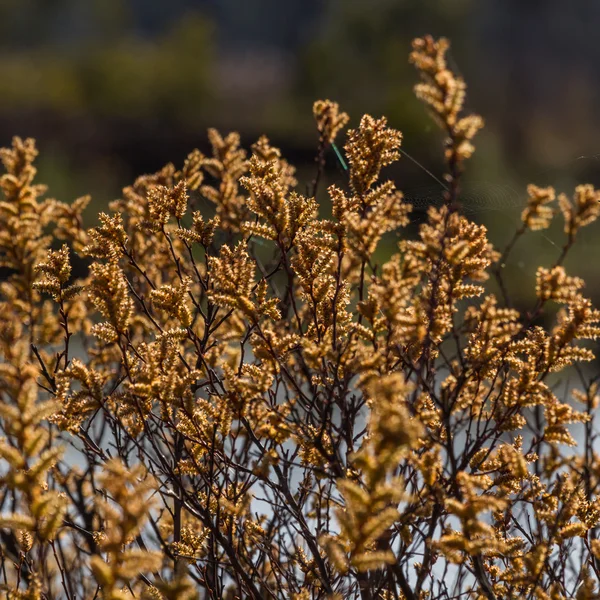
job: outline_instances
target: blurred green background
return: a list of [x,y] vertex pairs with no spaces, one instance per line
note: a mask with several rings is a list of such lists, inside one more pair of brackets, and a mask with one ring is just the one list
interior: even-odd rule
[[[50,194],[66,201],[90,191],[94,199],[89,216],[106,206],[136,175],[155,170],[170,160],[178,164],[194,146],[207,151],[206,129],[238,130],[246,147],[265,132],[298,167],[302,184],[312,180],[317,137],[311,115],[312,100],[326,97],[339,102],[356,124],[363,113],[388,116],[391,125],[404,133],[403,149],[438,177],[442,172],[442,137],[411,90],[418,77],[407,61],[412,38],[428,33],[451,38],[450,63],[468,82],[468,108],[486,118],[486,129],[476,138],[477,151],[465,180],[463,201],[469,216],[490,226],[492,241],[501,247],[512,234],[524,202],[526,182],[555,186],[569,193],[577,182],[600,184],[599,44],[600,2],[593,0],[287,0],[0,0],[0,145],[8,145],[13,134],[36,137],[40,148],[40,178],[50,185]],[[514,293],[523,299],[533,293],[535,265],[552,263],[564,243],[559,222],[549,232],[533,234],[516,248],[509,267]],[[417,222],[428,204],[441,200],[441,186],[423,169],[405,157],[389,172],[417,207]],[[590,293],[599,295],[594,257],[599,248],[596,224],[583,231],[579,250],[566,265],[587,280]],[[328,157],[328,180],[343,177],[333,156]]]

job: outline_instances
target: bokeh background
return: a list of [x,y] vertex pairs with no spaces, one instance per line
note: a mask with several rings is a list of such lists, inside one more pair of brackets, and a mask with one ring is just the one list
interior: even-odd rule
[[[178,164],[195,146],[207,152],[206,129],[237,130],[248,147],[263,132],[298,166],[301,183],[312,179],[317,138],[311,114],[312,101],[320,97],[338,101],[356,124],[363,113],[388,116],[391,125],[404,132],[403,148],[416,162],[404,157],[390,173],[416,204],[418,221],[428,203],[439,201],[442,188],[426,170],[441,177],[442,137],[412,93],[417,74],[407,60],[412,38],[428,33],[451,38],[450,62],[468,82],[468,108],[485,117],[486,127],[476,140],[478,149],[465,180],[463,202],[471,217],[488,225],[493,242],[501,247],[517,225],[528,181],[570,192],[577,182],[600,184],[600,46],[597,42],[600,8],[598,0],[247,0],[0,0],[0,145],[7,145],[14,134],[38,139],[40,178],[50,185],[50,194],[66,201],[89,192],[94,196],[89,216],[104,208],[138,174],[154,171],[170,160]],[[509,269],[515,295],[524,297],[533,293],[535,265],[553,263],[563,242],[560,223],[547,232],[532,235],[516,248]],[[578,250],[566,265],[586,279],[591,295],[600,296],[595,257],[600,247],[597,224],[585,230]],[[334,155],[328,158],[328,180],[342,177]]]

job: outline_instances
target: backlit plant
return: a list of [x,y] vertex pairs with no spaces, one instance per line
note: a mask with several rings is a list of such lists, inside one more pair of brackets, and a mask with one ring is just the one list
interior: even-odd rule
[[[465,82],[446,67],[446,40],[416,39],[411,58],[422,79],[415,89],[445,133],[446,193],[442,208],[431,207],[415,238],[407,233],[387,262],[378,265],[375,254],[383,236],[409,225],[411,208],[383,169],[400,158],[401,132],[366,114],[345,136],[346,184],[328,187],[330,214],[320,217],[316,198],[327,152],[350,120],[333,101],[318,101],[313,107],[319,139],[316,178],[303,195],[292,167],[264,136],[245,152],[237,135],[209,131],[212,156],[194,150],[180,168],[171,165],[136,180],[90,230],[81,219],[89,197],[67,204],[45,197],[45,188],[35,182],[35,142],[17,138],[1,152],[0,261],[7,274],[0,287],[0,550],[0,585],[7,598],[126,599],[339,599],[390,600],[599,598],[600,459],[595,449],[594,412],[598,403],[597,380],[579,365],[595,358],[589,342],[600,334],[600,314],[584,294],[584,282],[562,266],[580,231],[598,218],[600,194],[589,185],[578,186],[571,198],[552,189],[529,186],[521,224],[509,246],[498,252],[487,238],[486,228],[462,216],[459,201],[460,179],[483,119],[464,112]],[[519,237],[548,226],[555,216],[564,220],[565,245],[553,263],[537,270],[535,304],[523,315],[511,305],[502,269]],[[571,398],[558,398],[554,373],[572,372]],[[75,280],[70,263],[75,254],[85,261],[87,276]],[[540,318],[551,305],[559,306],[554,325],[545,329]],[[216,210],[202,214],[197,199],[210,200]],[[568,425],[583,424],[578,445]]]

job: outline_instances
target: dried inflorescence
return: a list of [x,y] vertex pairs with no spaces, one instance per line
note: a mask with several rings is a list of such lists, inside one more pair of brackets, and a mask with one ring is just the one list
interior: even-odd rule
[[340,112],[338,103],[333,102],[329,100],[319,100],[314,103],[313,108],[313,114],[317,124],[317,128],[322,140],[331,145],[335,140],[338,134],[347,124],[349,120],[348,114],[344,112]]
[[436,41],[429,36],[418,38],[413,43],[413,51],[410,56],[410,60],[418,69],[422,79],[421,83],[415,86],[415,94],[429,106],[434,116],[448,135],[446,146],[446,157],[452,171],[460,166],[463,161],[471,156],[474,150],[472,139],[483,126],[483,121],[479,115],[459,116],[463,109],[466,93],[466,84],[463,79],[452,72],[448,67],[446,59],[449,43],[444,37]]
[[[406,231],[411,208],[384,169],[400,158],[401,134],[383,119],[365,115],[343,144],[348,178],[326,189],[330,215],[319,214],[319,182],[328,152],[349,121],[336,103],[321,100],[313,106],[319,140],[314,184],[301,194],[293,165],[263,136],[245,153],[238,135],[209,131],[212,157],[193,151],[179,170],[173,164],[137,180],[89,230],[81,219],[88,197],[67,204],[43,197],[46,190],[35,182],[35,144],[18,139],[0,153],[6,172],[0,179],[0,264],[8,269],[0,288],[0,586],[8,598],[144,598],[186,600],[197,598],[392,599],[415,600],[535,598],[541,600],[592,599],[598,596],[600,500],[600,460],[595,445],[594,412],[599,402],[597,382],[583,367],[595,358],[591,341],[600,336],[600,313],[585,294],[584,282],[563,266],[583,227],[598,219],[600,194],[591,186],[577,186],[572,199],[549,188],[528,186],[521,224],[503,252],[494,249],[485,227],[464,217],[458,204],[460,176],[482,122],[478,115],[463,115],[465,83],[448,68],[446,40],[416,39],[411,57],[423,80],[416,89],[446,133],[446,203],[430,210],[415,236]],[[503,268],[520,238],[563,216],[565,242],[554,262],[537,269],[534,306],[522,312],[513,305]],[[381,239],[392,231],[404,237],[391,257],[381,261]],[[74,268],[74,252],[85,260],[85,273]]]

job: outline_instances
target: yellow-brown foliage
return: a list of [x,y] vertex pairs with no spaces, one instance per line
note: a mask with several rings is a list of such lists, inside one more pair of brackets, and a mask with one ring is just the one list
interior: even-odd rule
[[[212,156],[194,150],[179,169],[170,164],[128,187],[92,229],[81,218],[89,197],[66,204],[47,198],[35,178],[35,142],[17,138],[1,152],[0,265],[6,269],[0,288],[0,585],[6,598],[191,599],[195,598],[394,599],[598,599],[600,458],[595,447],[594,413],[598,405],[597,378],[579,363],[594,361],[594,341],[600,334],[600,313],[585,295],[584,280],[565,271],[564,262],[582,227],[593,225],[599,214],[600,191],[580,184],[571,196],[532,185],[524,193],[522,221],[508,247],[497,251],[484,228],[460,213],[459,182],[483,119],[464,112],[465,82],[447,67],[447,40],[417,39],[410,58],[422,79],[415,89],[444,131],[447,190],[443,207],[431,209],[416,235],[405,233],[412,210],[384,169],[399,159],[402,135],[383,119],[366,115],[344,135],[348,180],[326,189],[330,215],[320,215],[317,198],[327,153],[350,120],[334,101],[316,101],[313,111],[318,135],[317,176],[302,194],[293,168],[263,136],[246,153],[237,134],[209,131]],[[522,313],[512,306],[502,268],[519,238],[549,226],[554,217],[564,220],[564,247],[553,263],[537,268],[535,305]],[[393,255],[380,263],[381,238],[392,231],[403,235]],[[552,304],[559,307],[553,325],[545,327],[541,318]],[[572,397],[560,394],[555,373],[562,373]],[[71,266],[76,253],[85,270]]]

